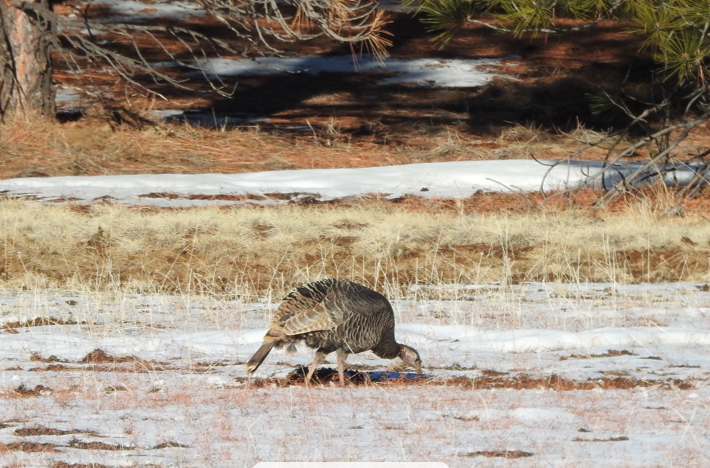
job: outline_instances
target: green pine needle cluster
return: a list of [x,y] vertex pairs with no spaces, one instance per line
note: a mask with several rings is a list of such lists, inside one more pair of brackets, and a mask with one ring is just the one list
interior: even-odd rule
[[475,15],[483,13],[487,11],[489,7],[489,0],[402,0],[405,6],[412,7],[416,9],[417,14],[421,15],[421,21],[426,25],[429,31],[435,33],[433,42],[442,48],[448,44]]
[[635,32],[647,36],[644,46],[652,48],[655,60],[668,78],[675,78],[681,84],[694,80],[699,84],[705,84],[709,68],[710,44],[709,30],[710,22],[710,3],[706,0],[673,0],[669,1],[635,0],[633,4]]
[[558,2],[555,0],[499,0],[495,6],[501,11],[496,15],[499,19],[510,22],[514,25],[514,31],[517,36],[528,30],[535,32],[538,30],[550,28],[554,25],[554,21],[558,13],[556,6]]
[[557,18],[571,17],[592,23],[604,19],[622,19],[631,21],[630,31],[646,36],[644,47],[652,48],[654,57],[666,79],[675,79],[681,85],[694,81],[700,85],[705,85],[710,72],[710,0],[567,0],[561,2],[557,0],[403,0],[404,4],[415,8],[430,31],[435,33],[433,41],[443,48],[457,35],[467,23],[474,21],[485,13],[498,21],[490,25],[496,29],[520,35],[525,33],[554,32],[564,32],[564,28],[557,25]]

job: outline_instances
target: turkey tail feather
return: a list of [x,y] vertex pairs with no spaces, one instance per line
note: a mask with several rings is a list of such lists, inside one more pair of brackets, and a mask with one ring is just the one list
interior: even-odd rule
[[271,341],[263,344],[249,360],[246,365],[246,369],[248,373],[254,373],[257,369],[268,355],[277,342]]

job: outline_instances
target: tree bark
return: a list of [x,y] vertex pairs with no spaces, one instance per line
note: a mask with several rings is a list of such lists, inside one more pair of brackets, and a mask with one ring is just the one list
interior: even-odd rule
[[23,117],[28,118],[37,116],[54,118],[56,111],[54,90],[52,84],[51,41],[50,35],[54,32],[52,24],[38,12],[51,10],[50,0],[0,0],[0,118],[5,122],[8,118]]

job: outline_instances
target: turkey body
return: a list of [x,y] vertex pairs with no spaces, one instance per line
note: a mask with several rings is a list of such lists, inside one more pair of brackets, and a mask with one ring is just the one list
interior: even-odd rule
[[246,365],[247,371],[253,373],[274,347],[291,346],[300,340],[317,352],[306,378],[308,384],[318,364],[324,361],[326,354],[337,352],[340,383],[344,385],[344,363],[348,355],[371,350],[379,357],[387,359],[401,358],[406,363],[412,366],[421,374],[421,361],[416,350],[408,346],[396,342],[394,314],[389,301],[382,295],[360,284],[338,279],[325,279],[300,286],[290,293],[274,313],[262,345]]

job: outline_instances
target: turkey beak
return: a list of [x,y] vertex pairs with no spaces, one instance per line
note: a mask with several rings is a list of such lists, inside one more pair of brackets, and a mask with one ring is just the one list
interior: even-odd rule
[[418,376],[422,376],[421,365],[420,363],[416,363],[415,368],[418,375]]

